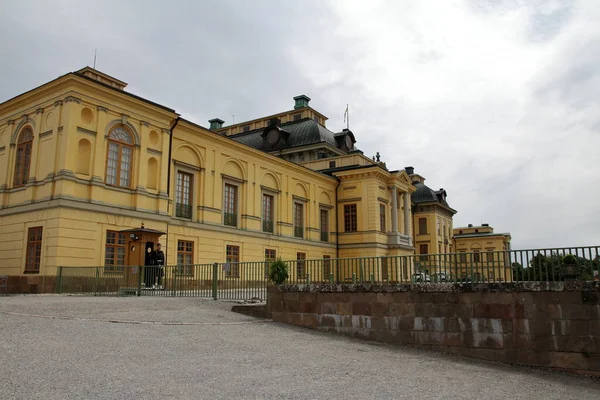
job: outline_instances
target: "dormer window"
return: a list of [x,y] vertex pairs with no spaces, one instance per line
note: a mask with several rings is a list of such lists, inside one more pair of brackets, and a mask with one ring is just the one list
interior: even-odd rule
[[272,130],[268,132],[267,137],[267,142],[271,145],[273,145],[277,143],[279,139],[279,133],[276,129],[272,129]]
[[345,144],[348,151],[352,149],[353,146],[352,139],[348,134],[345,139]]

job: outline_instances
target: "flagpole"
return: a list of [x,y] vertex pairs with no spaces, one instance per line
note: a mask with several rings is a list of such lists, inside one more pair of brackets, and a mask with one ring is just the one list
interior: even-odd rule
[[347,130],[349,130],[349,110],[348,105],[347,103],[347,107],[344,114],[344,122],[346,122]]

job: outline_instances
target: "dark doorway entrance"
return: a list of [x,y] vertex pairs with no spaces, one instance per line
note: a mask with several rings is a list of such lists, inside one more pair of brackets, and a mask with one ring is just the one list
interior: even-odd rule
[[154,265],[154,242],[149,241],[145,243],[145,247],[144,254],[145,254],[144,282],[146,288],[152,288],[156,283],[157,273],[158,267]]

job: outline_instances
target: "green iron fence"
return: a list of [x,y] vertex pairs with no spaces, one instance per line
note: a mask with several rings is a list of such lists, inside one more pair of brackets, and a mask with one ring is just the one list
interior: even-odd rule
[[[441,254],[335,259],[285,260],[289,273],[287,284],[341,284],[364,283],[393,284],[501,283],[505,282],[597,280],[600,260],[600,247],[566,248],[495,251],[478,251]],[[96,295],[108,295],[205,297],[217,299],[265,299],[270,261],[246,262],[179,265],[162,267],[150,266],[59,267],[57,274],[57,292]]]

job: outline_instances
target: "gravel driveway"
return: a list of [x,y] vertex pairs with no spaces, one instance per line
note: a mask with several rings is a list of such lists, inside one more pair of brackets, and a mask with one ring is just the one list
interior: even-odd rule
[[230,312],[233,303],[201,299],[169,298],[110,298],[47,296],[0,297],[0,398],[5,399],[221,399],[258,398],[313,399],[317,398],[362,399],[600,399],[600,380],[508,366],[394,346],[369,343],[256,319]]

